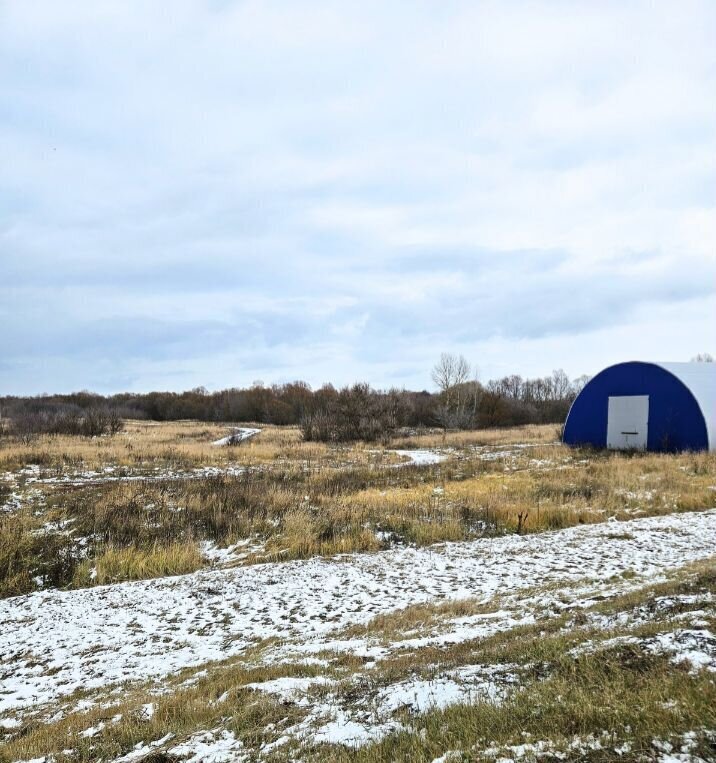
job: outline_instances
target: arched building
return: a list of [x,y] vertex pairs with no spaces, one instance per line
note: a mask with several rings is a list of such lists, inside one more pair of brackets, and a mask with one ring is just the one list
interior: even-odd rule
[[617,364],[603,370],[588,382],[572,404],[565,423],[563,441],[571,445],[584,445],[621,450],[677,451],[688,450],[716,450],[716,363],[655,363],[634,361]]

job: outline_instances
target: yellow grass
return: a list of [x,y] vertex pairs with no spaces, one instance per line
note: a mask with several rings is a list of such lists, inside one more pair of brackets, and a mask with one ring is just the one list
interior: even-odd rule
[[134,547],[108,547],[94,559],[83,562],[76,571],[74,585],[79,587],[95,584],[99,585],[117,582],[189,573],[203,567],[204,561],[196,543],[191,542],[162,545],[156,544],[147,550]]
[[[537,532],[580,524],[716,507],[716,454],[625,454],[573,450],[555,442],[555,426],[544,426],[447,434],[444,446],[441,433],[419,434],[408,443],[420,448],[438,445],[448,460],[425,468],[390,468],[401,459],[391,450],[407,445],[403,438],[385,447],[360,443],[340,446],[302,442],[296,427],[265,426],[259,436],[238,447],[214,447],[211,442],[227,433],[229,426],[190,422],[155,423],[131,421],[124,432],[112,438],[44,438],[29,446],[5,441],[0,446],[0,463],[6,468],[39,462],[43,475],[59,478],[109,466],[146,479],[68,484],[57,482],[29,484],[42,494],[41,509],[0,516],[0,596],[31,591],[39,574],[47,585],[87,585],[90,568],[97,566],[96,582],[171,574],[196,569],[202,564],[189,549],[195,541],[210,540],[225,546],[248,537],[261,548],[242,563],[378,550],[397,542],[424,545],[510,532]],[[247,467],[237,475],[176,480],[197,466]],[[83,565],[69,552],[73,537],[89,539],[90,560]],[[72,529],[63,533],[41,530],[47,523],[65,523]]]
[[244,464],[266,464],[289,457],[315,463],[326,457],[329,448],[319,443],[302,443],[298,427],[278,427],[260,424],[244,424],[262,429],[260,435],[237,446],[227,447],[213,446],[212,442],[229,434],[237,424],[219,424],[191,421],[165,422],[127,421],[124,430],[116,435],[90,439],[63,435],[54,436],[44,435],[27,444],[8,439],[0,440],[0,468],[11,469],[31,462],[50,468],[76,468],[97,469],[109,464],[137,468],[166,464],[177,467],[189,467],[207,465],[224,465],[238,461]]
[[444,446],[462,448],[470,446],[489,446],[502,445],[551,443],[559,441],[559,426],[552,424],[546,425],[528,425],[516,427],[463,431],[449,431],[445,433],[441,430],[436,429],[424,432],[418,431],[408,436],[396,438],[398,442],[398,447],[431,448],[438,448]]

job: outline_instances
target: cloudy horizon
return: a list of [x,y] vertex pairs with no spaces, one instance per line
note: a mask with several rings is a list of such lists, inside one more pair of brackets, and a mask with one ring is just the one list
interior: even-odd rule
[[0,2],[0,318],[0,395],[87,390],[102,392],[225,388],[302,379],[315,386],[365,380],[377,387],[431,388],[430,369],[443,350],[464,354],[485,379],[514,373],[535,377],[563,367],[572,378],[627,359],[679,361],[716,347],[716,8],[710,2],[371,3],[178,1],[170,5],[133,2]]

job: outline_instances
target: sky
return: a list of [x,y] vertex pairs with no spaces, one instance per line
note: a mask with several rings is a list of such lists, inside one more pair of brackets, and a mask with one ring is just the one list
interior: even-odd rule
[[679,361],[716,347],[716,2],[407,1],[309,2],[86,0],[0,0],[0,395],[89,390],[101,392],[230,387],[304,379],[314,386],[366,380],[377,387],[431,388],[430,371],[442,351],[465,354],[484,380],[511,373],[535,377],[560,367],[575,377],[627,359]]

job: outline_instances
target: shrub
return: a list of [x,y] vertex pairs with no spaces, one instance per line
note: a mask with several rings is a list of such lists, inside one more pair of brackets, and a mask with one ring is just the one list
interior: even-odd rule
[[340,442],[362,440],[367,442],[390,438],[402,421],[405,404],[396,390],[386,394],[375,391],[369,385],[361,383],[324,395],[313,408],[301,420],[301,430],[305,440],[332,442]]
[[25,443],[29,443],[41,434],[93,437],[107,434],[113,435],[122,430],[124,423],[117,410],[96,407],[83,410],[65,407],[34,410],[22,407],[12,414],[11,420],[12,432]]

